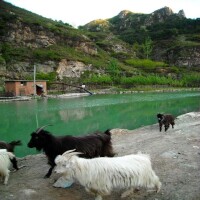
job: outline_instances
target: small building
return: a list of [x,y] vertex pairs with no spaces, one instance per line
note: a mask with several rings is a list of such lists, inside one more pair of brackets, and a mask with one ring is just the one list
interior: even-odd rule
[[[47,87],[46,80],[36,80],[35,83],[35,88],[34,85],[34,81],[30,80],[6,80],[5,83],[5,90],[6,94],[9,94],[9,96],[27,96],[36,94],[37,95],[47,95]],[[34,92],[35,89],[35,93]]]

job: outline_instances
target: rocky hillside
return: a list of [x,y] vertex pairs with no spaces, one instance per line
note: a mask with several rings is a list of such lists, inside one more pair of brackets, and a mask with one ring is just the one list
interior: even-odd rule
[[113,36],[105,38],[104,39],[110,41],[109,49],[105,50],[101,48],[88,36],[87,32],[75,29],[68,24],[65,24],[61,22],[57,22],[47,19],[13,6],[2,1],[0,3],[0,27],[1,25],[0,39],[1,43],[0,48],[0,76],[4,77],[7,79],[19,79],[28,76],[33,70],[33,65],[36,65],[38,71],[45,73],[57,73],[59,78],[63,80],[63,77],[79,77],[84,71],[93,69],[98,70],[99,68],[104,69],[113,58],[109,55],[109,50],[115,51],[130,52],[131,55],[133,52],[129,45]]
[[[106,32],[111,33],[117,36],[122,40],[132,45],[142,44],[145,40],[146,37],[150,37],[153,42],[153,46],[152,58],[156,60],[161,60],[173,65],[180,66],[189,66],[189,67],[193,66],[199,68],[200,64],[200,23],[200,19],[187,19],[185,14],[183,10],[181,10],[177,13],[174,13],[169,7],[165,7],[148,14],[144,14],[134,13],[127,10],[122,11],[116,16],[110,19],[102,20],[95,20],[79,28],[94,32]],[[142,57],[135,47],[135,51],[138,53],[137,56]]]
[[[33,73],[33,64],[37,69],[37,78],[51,80],[61,80],[68,81],[77,80],[81,81],[92,74],[103,75],[117,72],[129,77],[137,74],[146,73],[146,71],[142,71],[129,64],[126,60],[135,59],[142,59],[147,57],[144,51],[145,42],[148,38],[151,43],[152,52],[148,56],[155,61],[162,61],[169,67],[166,73],[171,73],[171,67],[175,66],[180,68],[189,67],[190,71],[199,71],[200,67],[200,30],[200,19],[186,19],[183,9],[177,14],[167,7],[158,10],[150,14],[139,14],[128,11],[122,11],[115,17],[105,20],[96,20],[76,29],[70,25],[61,21],[55,21],[48,19],[14,6],[1,0],[0,3],[0,86],[5,79],[32,79]],[[155,72],[157,73],[164,70],[160,69]]]

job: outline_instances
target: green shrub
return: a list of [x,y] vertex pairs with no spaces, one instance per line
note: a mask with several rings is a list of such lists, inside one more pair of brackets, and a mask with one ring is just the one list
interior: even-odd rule
[[100,76],[96,75],[92,75],[91,77],[83,80],[84,83],[87,84],[94,84],[105,85],[112,84],[112,80],[110,76],[108,75],[104,75]]
[[0,54],[0,64],[5,64],[5,60]]
[[29,48],[23,47],[16,47],[9,43],[3,43],[1,47],[2,51],[2,55],[3,59],[7,62],[9,62],[13,60],[17,60],[18,61],[26,59],[24,58],[29,58],[31,57],[31,53]]
[[121,85],[123,85],[127,87],[139,85],[161,85],[182,86],[182,82],[177,80],[173,80],[172,78],[162,76],[152,75],[142,76],[144,75],[137,75],[139,76],[127,77],[122,77],[121,80]]
[[46,60],[60,60],[62,57],[59,51],[57,51],[53,49],[35,49],[33,52],[33,56],[35,60],[45,61]]
[[36,74],[36,79],[39,80],[47,80],[47,87],[49,87],[49,85],[53,82],[57,80],[56,77],[57,77],[57,73],[56,72],[44,73],[41,72]]
[[187,87],[200,87],[200,73],[196,73],[196,74],[183,75],[182,79],[183,83],[184,86]]
[[128,59],[130,60],[126,60],[126,63],[136,68],[151,69],[151,70],[156,68],[159,67],[165,67],[168,65],[163,62],[158,62],[147,59]]
[[178,73],[180,71],[178,67],[174,66],[172,66],[171,68],[170,66],[171,72],[176,73]]
[[57,76],[57,73],[55,72],[45,73],[41,72],[36,74],[36,79],[41,80],[55,81]]

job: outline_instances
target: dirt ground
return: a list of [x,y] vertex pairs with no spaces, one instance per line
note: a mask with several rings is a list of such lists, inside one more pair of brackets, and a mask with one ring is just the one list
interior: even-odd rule
[[[170,128],[167,132],[159,132],[158,124],[148,126],[134,130],[112,129],[112,137],[114,149],[119,156],[138,152],[139,151],[150,154],[152,162],[153,168],[160,179],[162,186],[160,193],[151,192],[141,189],[123,200],[196,200],[200,200],[200,118],[200,111],[179,116],[176,120],[176,124],[174,129]],[[27,166],[16,172],[11,172],[7,187],[0,182],[0,200],[54,200],[90,200],[94,199],[94,196],[86,192],[83,187],[75,183],[71,187],[66,189],[53,187],[53,184],[58,177],[54,174],[48,179],[43,178],[49,168],[47,164],[46,156],[39,154],[23,157],[25,158],[18,158],[19,165],[25,165]],[[120,199],[121,191],[113,191],[113,193],[109,196],[104,197],[104,200],[116,200]]]

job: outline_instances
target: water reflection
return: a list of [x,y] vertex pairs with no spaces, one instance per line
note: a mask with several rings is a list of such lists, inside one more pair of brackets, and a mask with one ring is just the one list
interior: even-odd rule
[[77,120],[81,120],[88,116],[88,117],[92,115],[91,111],[86,109],[87,108],[82,108],[84,109],[79,109],[71,110],[73,109],[67,110],[62,110],[58,112],[60,116],[60,120],[65,122],[69,122],[75,120],[75,121]]

